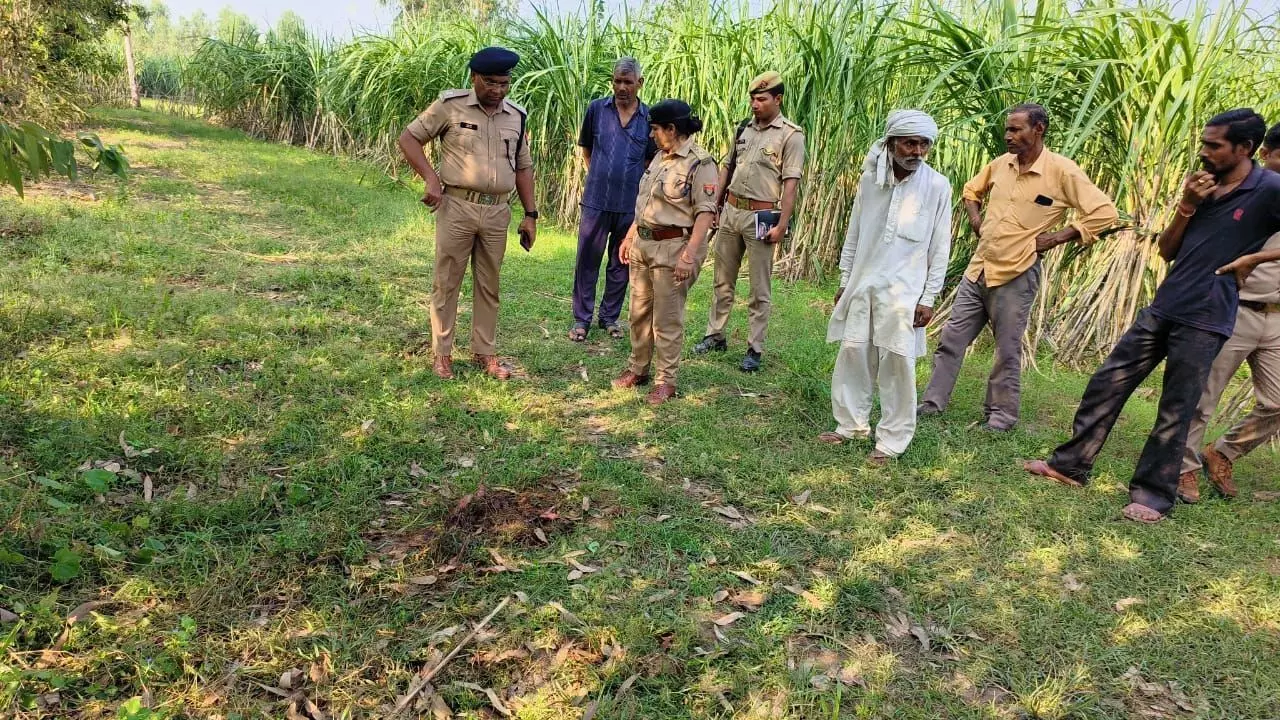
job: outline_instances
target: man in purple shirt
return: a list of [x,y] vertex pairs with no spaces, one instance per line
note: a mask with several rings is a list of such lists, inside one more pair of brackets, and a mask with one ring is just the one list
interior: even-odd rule
[[578,139],[588,170],[582,201],[578,248],[575,266],[573,297],[574,324],[569,334],[570,340],[585,341],[591,322],[601,261],[608,249],[605,286],[597,315],[598,324],[616,339],[623,335],[618,323],[629,278],[628,268],[619,260],[619,247],[632,223],[640,179],[657,149],[649,135],[648,108],[637,99],[644,82],[640,67],[635,58],[623,57],[615,63],[612,78],[613,97],[597,99],[589,104]]

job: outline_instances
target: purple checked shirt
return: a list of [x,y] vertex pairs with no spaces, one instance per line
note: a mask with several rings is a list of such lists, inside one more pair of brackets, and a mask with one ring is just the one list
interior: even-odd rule
[[656,153],[656,147],[649,136],[648,107],[641,102],[626,127],[622,125],[612,96],[592,101],[588,106],[577,143],[592,153],[581,205],[599,211],[629,214],[633,213],[640,180],[649,161]]

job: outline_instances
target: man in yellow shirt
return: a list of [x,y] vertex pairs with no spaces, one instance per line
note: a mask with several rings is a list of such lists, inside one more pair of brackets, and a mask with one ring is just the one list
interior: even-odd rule
[[[967,349],[986,325],[990,324],[996,347],[984,405],[985,428],[995,431],[1010,431],[1019,418],[1021,346],[1031,307],[1041,280],[1040,254],[1072,240],[1088,245],[1118,219],[1113,200],[1095,186],[1074,162],[1045,148],[1044,139],[1049,123],[1047,112],[1038,104],[1017,105],[1007,114],[1005,128],[1006,154],[994,159],[963,187],[963,198],[971,229],[980,239],[956,294],[950,316],[941,333],[940,342],[933,359],[933,371],[918,411],[920,416],[939,414],[947,407]],[[1076,220],[1058,231],[1049,231],[1060,223],[1069,208],[1076,210]]]

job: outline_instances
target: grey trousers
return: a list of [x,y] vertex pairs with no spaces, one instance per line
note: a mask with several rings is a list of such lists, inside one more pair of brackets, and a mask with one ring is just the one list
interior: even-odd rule
[[995,340],[995,349],[993,367],[988,381],[984,412],[986,422],[996,428],[1011,428],[1019,418],[1022,342],[1032,305],[1041,281],[1041,267],[1038,259],[1032,267],[1008,283],[992,288],[986,287],[984,274],[975,282],[964,278],[957,290],[950,316],[941,333],[939,345],[933,357],[933,369],[921,403],[925,410],[943,411],[947,407],[960,371],[966,350],[989,323]]
[[1214,360],[1206,386],[1190,426],[1181,469],[1182,473],[1199,471],[1201,465],[1200,450],[1208,422],[1212,417],[1226,387],[1242,363],[1247,361],[1250,366],[1256,404],[1253,410],[1216,441],[1215,448],[1233,462],[1280,433],[1280,313],[1264,313],[1242,307],[1238,310],[1234,333]]

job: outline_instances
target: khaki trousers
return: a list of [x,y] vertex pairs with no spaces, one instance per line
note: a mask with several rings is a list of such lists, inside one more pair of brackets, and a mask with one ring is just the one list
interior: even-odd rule
[[436,241],[431,310],[433,350],[437,357],[452,354],[460,288],[469,260],[471,265],[473,282],[471,352],[480,355],[495,355],[496,326],[499,303],[499,284],[500,268],[504,257],[511,214],[510,206],[506,204],[488,206],[469,202],[454,196],[444,195],[436,213]]
[[631,247],[629,260],[631,294],[629,316],[631,347],[629,368],[638,375],[649,375],[651,364],[655,366],[655,382],[675,385],[684,339],[684,325],[687,294],[695,280],[706,254],[706,244],[694,258],[694,274],[684,282],[674,280],[673,271],[681,253],[687,245],[688,234],[683,238],[659,241],[637,238]]
[[1280,313],[1263,313],[1242,307],[1238,311],[1234,332],[1215,359],[1204,391],[1192,420],[1183,457],[1181,473],[1199,471],[1202,463],[1199,452],[1208,423],[1212,417],[1226,387],[1242,363],[1247,362],[1250,366],[1256,404],[1253,410],[1216,441],[1215,448],[1233,462],[1280,433]]
[[720,218],[720,226],[715,238],[716,256],[714,274],[714,287],[707,328],[705,334],[723,337],[733,304],[737,279],[744,254],[748,257],[750,289],[749,304],[749,331],[748,344],[753,351],[762,352],[771,308],[771,282],[774,260],[774,246],[755,239],[756,216],[754,211],[742,210],[727,204]]

